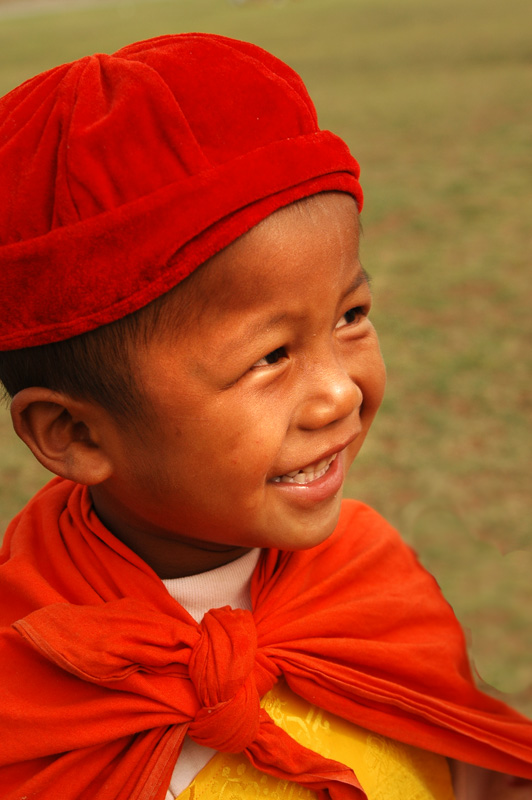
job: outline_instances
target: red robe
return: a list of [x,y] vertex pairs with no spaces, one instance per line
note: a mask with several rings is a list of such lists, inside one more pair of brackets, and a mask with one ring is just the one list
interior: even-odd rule
[[445,755],[522,777],[532,778],[532,722],[476,689],[469,668],[462,631],[433,578],[422,569],[410,549],[378,514],[358,502],[345,501],[337,528],[328,540],[311,550],[293,553],[271,550],[263,553],[252,580],[253,613],[225,608],[209,612],[199,626],[169,594],[154,572],[100,523],[92,508],[88,488],[55,478],[10,524],[1,554],[0,579],[1,638],[0,779],[3,800],[25,797],[49,800],[163,800],[186,731],[199,743],[229,752],[244,752],[257,768],[315,789],[321,798],[363,799],[365,795],[350,769],[303,748],[274,725],[258,701],[282,674],[293,691],[316,705],[377,733]]

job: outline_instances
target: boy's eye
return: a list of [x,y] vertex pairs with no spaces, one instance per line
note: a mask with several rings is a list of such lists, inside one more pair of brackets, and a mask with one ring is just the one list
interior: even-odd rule
[[363,306],[358,306],[350,309],[344,314],[338,322],[335,327],[337,329],[342,327],[346,325],[355,324],[361,321],[362,318],[366,316],[366,311]]
[[284,347],[279,347],[268,354],[255,363],[252,368],[265,366],[275,364],[282,359],[286,357],[286,351]]

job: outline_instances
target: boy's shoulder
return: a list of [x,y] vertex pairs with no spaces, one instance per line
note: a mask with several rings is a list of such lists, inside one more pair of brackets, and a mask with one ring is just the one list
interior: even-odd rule
[[283,552],[271,551],[264,555],[264,561],[273,575],[282,576],[283,584],[293,588],[293,584],[302,580],[306,591],[311,586],[321,594],[323,609],[348,609],[355,615],[367,613],[372,620],[375,636],[381,626],[402,628],[421,616],[425,622],[435,631],[439,628],[453,631],[452,635],[458,637],[458,650],[462,649],[462,639],[455,616],[443,596],[435,578],[421,565],[414,551],[401,537],[397,530],[373,508],[357,500],[347,499],[342,502],[339,521],[332,535],[320,544],[307,550]]
[[378,562],[381,567],[387,567],[401,563],[412,568],[420,569],[420,565],[414,552],[401,536],[397,529],[390,524],[382,515],[370,506],[356,499],[347,498],[342,501],[341,511],[338,523],[330,542],[335,548],[344,549],[347,557],[356,554],[357,558],[364,558],[372,562]]
[[377,511],[367,504],[359,500],[352,498],[343,498],[341,506],[341,511],[336,531],[344,530],[355,526],[362,532],[377,532],[381,535],[393,538],[400,538],[398,531]]

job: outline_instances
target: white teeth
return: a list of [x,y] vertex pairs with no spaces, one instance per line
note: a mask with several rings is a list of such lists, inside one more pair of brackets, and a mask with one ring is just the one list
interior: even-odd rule
[[274,482],[305,484],[312,482],[325,474],[336,457],[335,453],[333,456],[298,470],[292,471],[273,479]]

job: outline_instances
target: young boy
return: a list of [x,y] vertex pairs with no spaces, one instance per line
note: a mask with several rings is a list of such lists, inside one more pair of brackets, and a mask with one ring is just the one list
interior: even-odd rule
[[4,98],[0,112],[0,218],[1,378],[10,396],[14,427],[42,464],[57,475],[12,522],[6,534],[1,558],[2,672],[1,798],[104,800],[229,797],[453,798],[447,758],[532,779],[532,724],[474,689],[460,630],[435,584],[389,526],[373,511],[353,501],[340,502],[344,476],[364,440],[382,398],[385,376],[377,338],[368,316],[372,297],[358,257],[359,214],[362,204],[358,165],[341,139],[318,128],[314,108],[297,74],[254,45],[200,33],[163,37],[59,67],[24,84]]

